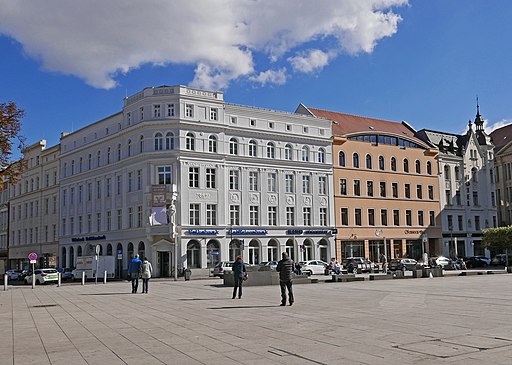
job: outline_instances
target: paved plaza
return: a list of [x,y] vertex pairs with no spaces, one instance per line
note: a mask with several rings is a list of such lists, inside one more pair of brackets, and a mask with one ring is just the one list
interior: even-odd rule
[[293,306],[280,307],[279,287],[275,286],[245,287],[242,300],[231,300],[231,288],[223,287],[219,279],[179,281],[152,279],[149,294],[131,294],[130,283],[125,281],[83,286],[74,283],[61,286],[16,286],[0,293],[0,364],[135,364],[139,365],[162,364],[398,364],[512,364],[512,274],[457,277],[387,280],[341,283],[325,283],[294,285],[296,301]]

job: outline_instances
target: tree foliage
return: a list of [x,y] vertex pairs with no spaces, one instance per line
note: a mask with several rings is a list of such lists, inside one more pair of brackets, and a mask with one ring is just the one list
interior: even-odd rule
[[14,148],[22,150],[24,145],[24,137],[20,136],[21,126],[21,120],[24,116],[24,110],[17,107],[16,103],[11,101],[7,103],[0,103],[0,177],[5,178],[14,183],[21,174],[24,164],[22,159],[13,160],[13,152]]
[[483,239],[482,244],[486,247],[498,249],[512,249],[512,226],[507,226],[505,227],[490,228],[483,230]]

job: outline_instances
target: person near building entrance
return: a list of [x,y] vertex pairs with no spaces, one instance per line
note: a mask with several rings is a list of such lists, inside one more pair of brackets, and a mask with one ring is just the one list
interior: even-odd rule
[[132,285],[132,293],[136,293],[138,289],[138,285],[139,277],[142,265],[142,261],[139,259],[139,255],[137,253],[134,258],[131,261],[128,268],[128,273],[130,277]]
[[232,266],[232,268],[234,279],[234,285],[232,299],[235,299],[237,292],[238,288],[238,299],[241,299],[242,295],[242,288],[244,279],[247,274],[245,265],[243,261],[243,256],[237,256],[235,261]]
[[286,291],[288,291],[288,297],[290,307],[294,302],[294,298],[292,284],[293,284],[292,279],[294,267],[294,262],[289,258],[287,253],[283,251],[282,255],[282,259],[277,263],[276,271],[279,272],[280,283],[281,295],[281,306],[286,306],[287,296]]
[[149,279],[151,278],[152,270],[152,266],[150,262],[148,261],[147,257],[144,257],[144,260],[142,264],[142,278],[143,282],[142,293],[146,293],[147,295],[148,291]]
[[380,262],[382,265],[382,269],[385,274],[387,271],[387,258],[385,254],[383,253],[381,253],[380,258]]

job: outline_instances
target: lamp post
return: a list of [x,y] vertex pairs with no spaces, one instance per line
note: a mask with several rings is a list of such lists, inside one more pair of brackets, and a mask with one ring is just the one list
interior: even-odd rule
[[451,256],[451,245],[453,241],[453,226],[450,224],[448,227],[448,228],[450,232],[450,237],[449,250],[448,255]]

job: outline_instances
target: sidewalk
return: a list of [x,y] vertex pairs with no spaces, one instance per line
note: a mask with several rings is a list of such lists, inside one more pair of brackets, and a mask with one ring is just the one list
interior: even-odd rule
[[6,292],[0,292],[0,364],[218,364],[428,364],[509,364],[512,357],[512,310],[511,275],[478,275],[465,277],[308,284],[295,286],[296,303],[292,306],[280,307],[279,287],[271,286],[245,288],[242,300],[231,300],[231,288],[223,287],[220,279],[187,281],[151,280],[149,294],[131,294],[130,282],[118,282],[84,286],[73,284],[38,286],[33,290],[28,286],[12,287]]

